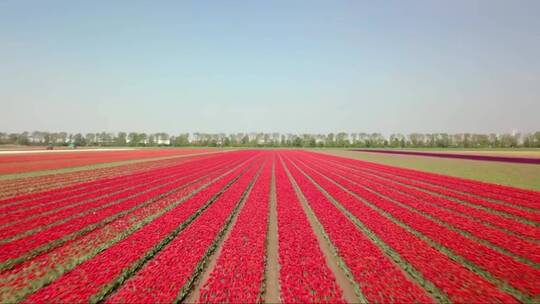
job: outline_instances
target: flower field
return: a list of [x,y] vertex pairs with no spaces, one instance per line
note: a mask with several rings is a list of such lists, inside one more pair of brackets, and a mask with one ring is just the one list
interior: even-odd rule
[[420,156],[437,157],[444,158],[465,159],[470,160],[491,161],[502,162],[515,163],[536,164],[540,164],[540,158],[536,157],[523,157],[501,156],[483,155],[452,153],[443,153],[431,152],[411,151],[389,150],[366,149],[354,149],[353,151],[376,153],[396,154],[401,155],[411,155]]
[[5,155],[0,155],[0,174],[17,173],[41,170],[52,170],[67,167],[90,165],[94,164],[129,160],[136,159],[153,158],[205,152],[207,150],[201,149],[146,149],[148,150],[108,151],[65,151],[59,151],[50,154],[36,153]]
[[536,192],[300,150],[240,150],[206,154],[204,150],[186,150],[183,157],[154,159],[174,152],[157,150],[129,156],[106,152],[91,152],[87,156],[36,155],[5,158],[0,163],[0,175],[130,159],[149,159],[138,163],[39,176],[0,180],[0,302],[49,303],[96,302],[119,303],[177,302],[230,303],[276,302],[270,296],[276,293],[282,303],[310,302],[347,303],[540,303],[540,193]]

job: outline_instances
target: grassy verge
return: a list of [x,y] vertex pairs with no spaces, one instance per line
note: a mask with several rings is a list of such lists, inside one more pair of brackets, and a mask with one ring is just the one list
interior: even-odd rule
[[339,149],[320,149],[311,151],[322,153],[388,165],[399,167],[464,178],[497,184],[540,191],[540,166],[531,164],[520,164],[454,159],[447,159],[421,156],[393,155],[350,151]]

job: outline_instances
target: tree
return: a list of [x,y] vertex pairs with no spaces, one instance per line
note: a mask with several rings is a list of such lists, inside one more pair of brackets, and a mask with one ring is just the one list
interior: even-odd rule
[[69,134],[65,132],[53,133],[38,131],[34,131],[30,133],[25,131],[21,133],[0,133],[0,144],[16,144],[23,145],[52,143],[66,145],[71,142],[80,145],[89,145],[146,146],[166,144],[166,140],[170,139],[170,144],[177,146],[197,145],[202,146],[262,146],[329,147],[384,147],[388,146],[395,147],[468,147],[472,148],[493,147],[505,147],[509,148],[518,147],[540,147],[540,131],[522,134],[516,133],[499,135],[494,133],[489,134],[469,133],[452,134],[442,133],[413,133],[406,136],[396,133],[386,137],[379,133],[354,133],[348,134],[344,132],[324,134],[315,134],[303,133],[298,135],[290,133],[283,134],[277,133],[232,133],[228,135],[224,133],[194,133],[190,143],[190,133],[185,133],[171,137],[165,132],[148,135],[144,133],[130,132],[131,133],[121,132],[117,134],[105,132],[95,133],[88,133],[84,136],[80,134]]
[[302,134],[302,146],[307,147],[315,147],[316,145],[316,141],[313,135],[309,134]]
[[345,147],[349,145],[349,143],[348,134],[344,132],[339,132],[336,136],[336,145],[339,147]]
[[114,134],[103,131],[102,133],[101,131],[100,138],[101,142],[99,143],[102,145],[108,146],[114,144],[115,141]]
[[272,146],[278,146],[280,143],[280,133],[275,132],[273,133],[272,134]]
[[533,138],[534,138],[533,141],[533,146],[536,147],[540,147],[540,131],[538,131],[534,133]]
[[385,145],[386,143],[386,141],[382,135],[383,134],[377,133],[371,133],[369,137],[369,142],[371,147],[381,147]]
[[296,147],[301,147],[302,145],[302,139],[300,137],[296,136],[294,136],[292,143],[293,146]]
[[389,140],[389,145],[392,147],[403,147],[401,139],[402,140],[404,136],[401,134],[391,134]]
[[60,132],[59,134],[59,138],[61,142],[63,145],[67,145],[68,139],[68,134],[65,132]]
[[518,146],[518,142],[519,134],[511,135],[513,134],[505,134],[501,135],[501,146],[507,148],[517,147]]
[[358,142],[357,146],[362,147],[368,147],[369,135],[366,133],[363,132],[358,134]]
[[87,133],[85,137],[85,140],[88,145],[96,145],[97,143],[97,138],[96,134],[92,133]]
[[527,133],[529,134],[525,134],[523,140],[523,147],[534,147],[534,135],[531,133]]
[[127,137],[127,140],[129,144],[129,146],[136,146],[138,142],[138,134],[135,132],[130,132]]
[[358,138],[358,134],[356,133],[351,133],[352,143],[352,144],[354,147],[357,143]]
[[445,148],[450,146],[450,138],[448,134],[446,133],[441,133],[439,134],[438,135],[437,142],[437,146]]
[[28,131],[27,133],[26,131],[20,134],[16,137],[16,142],[14,143],[21,145],[29,145]]
[[422,147],[424,146],[425,138],[424,134],[417,133],[413,133],[409,135],[409,140],[413,148],[414,147]]
[[86,145],[86,141],[82,134],[78,133],[73,136],[73,144],[75,144],[77,146],[84,146]]
[[492,147],[499,147],[500,145],[499,139],[497,135],[498,134],[492,133],[488,135],[489,146]]
[[127,143],[127,136],[126,132],[119,132],[117,135],[115,142],[116,145],[121,146],[125,146]]
[[325,145],[327,147],[333,147],[334,145],[335,136],[334,133],[331,133],[327,134]]
[[189,145],[189,133],[182,133],[174,138],[174,145],[177,146],[185,146]]
[[48,132],[43,132],[43,135],[44,143],[47,145],[51,143],[51,134]]

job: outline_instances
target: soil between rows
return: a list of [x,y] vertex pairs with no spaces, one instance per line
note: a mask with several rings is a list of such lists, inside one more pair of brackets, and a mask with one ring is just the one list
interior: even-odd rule
[[279,250],[277,220],[277,209],[276,202],[277,204],[275,175],[275,161],[273,163],[270,196],[270,208],[267,241],[267,256],[265,276],[265,283],[266,287],[265,294],[265,303],[280,303],[279,265]]
[[309,210],[308,203],[298,185],[288,169],[285,163],[283,163],[284,168],[300,202],[303,210],[307,217],[311,227],[318,241],[321,250],[325,257],[327,264],[334,275],[337,283],[342,290],[344,299],[349,303],[358,303],[360,300],[356,294],[352,284],[339,264],[333,253],[333,251],[330,247],[331,245],[327,242]]

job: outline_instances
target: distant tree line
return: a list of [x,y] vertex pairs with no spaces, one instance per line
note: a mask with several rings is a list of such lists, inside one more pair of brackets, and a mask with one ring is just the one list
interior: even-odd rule
[[502,148],[525,147],[540,147],[540,131],[532,133],[479,134],[471,133],[448,134],[444,133],[414,133],[406,135],[400,134],[392,134],[386,137],[379,133],[348,133],[344,132],[323,134],[261,133],[215,133],[183,133],[176,135],[170,135],[164,132],[151,134],[134,132],[121,132],[115,133],[107,132],[82,134],[78,133],[33,131],[35,132],[9,133],[0,132],[0,144],[34,145],[77,146],[129,146],[133,147],[148,146],[218,146],[241,147],[320,147],[397,148],[418,148],[422,147],[445,148]]

